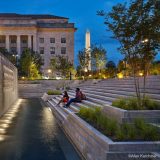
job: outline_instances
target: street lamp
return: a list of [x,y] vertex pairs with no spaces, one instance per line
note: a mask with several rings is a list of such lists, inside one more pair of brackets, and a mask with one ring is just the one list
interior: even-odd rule
[[52,72],[52,70],[50,69],[47,70],[49,79],[51,77],[49,76]]
[[14,55],[16,54],[12,54],[13,57],[15,57],[15,62],[16,60],[15,65],[18,66],[18,54]]
[[147,43],[149,40],[147,38],[141,41],[143,43]]
[[48,73],[51,73],[53,71],[50,69],[48,69]]
[[84,69],[85,72],[85,76],[87,80],[87,73],[88,71],[86,67],[85,70]]

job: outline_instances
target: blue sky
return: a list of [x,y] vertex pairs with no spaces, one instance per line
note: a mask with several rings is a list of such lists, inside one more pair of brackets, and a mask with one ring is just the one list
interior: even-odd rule
[[123,2],[126,0],[1,0],[0,3],[0,12],[18,13],[27,14],[51,14],[59,16],[62,16],[70,18],[69,22],[74,22],[76,27],[78,28],[77,32],[75,34],[75,56],[76,60],[75,63],[77,63],[77,56],[78,50],[83,49],[85,45],[85,33],[87,29],[89,29],[91,33],[91,43],[94,44],[100,44],[107,49],[107,56],[108,60],[113,60],[117,63],[122,57],[120,53],[119,53],[117,49],[118,45],[118,42],[113,39],[110,38],[111,34],[111,33],[106,31],[106,27],[103,23],[104,19],[103,18],[96,15],[97,10],[99,10],[103,9],[106,11],[110,11],[113,5],[117,4],[119,2]]

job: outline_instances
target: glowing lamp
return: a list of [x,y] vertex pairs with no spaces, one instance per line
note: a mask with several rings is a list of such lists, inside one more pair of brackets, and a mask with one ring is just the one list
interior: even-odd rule
[[120,73],[116,75],[119,77],[117,78],[122,79],[124,77],[122,73]]
[[143,73],[141,72],[140,71],[139,76],[143,76]]

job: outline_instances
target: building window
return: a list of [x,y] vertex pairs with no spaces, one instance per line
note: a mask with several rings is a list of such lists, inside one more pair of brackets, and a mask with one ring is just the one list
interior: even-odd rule
[[5,38],[6,37],[2,36],[0,38],[0,43],[4,44],[5,42]]
[[61,38],[61,43],[66,43],[66,38]]
[[27,40],[25,39],[23,39],[22,42],[23,44],[27,44]]
[[66,54],[66,47],[62,47],[61,50],[61,54]]
[[50,38],[50,43],[55,43],[55,38]]
[[50,54],[55,54],[55,47],[51,47],[50,50]]
[[16,44],[16,39],[11,39],[11,44]]
[[40,43],[44,43],[44,38],[39,38]]
[[40,48],[39,51],[40,49],[40,54],[44,54],[44,47],[40,47]]

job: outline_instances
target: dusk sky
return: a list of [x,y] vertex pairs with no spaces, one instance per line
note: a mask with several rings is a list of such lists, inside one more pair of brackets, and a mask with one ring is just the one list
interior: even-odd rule
[[87,29],[89,29],[91,33],[91,43],[94,44],[100,44],[107,49],[107,56],[108,60],[113,60],[117,63],[122,58],[121,54],[117,51],[118,43],[118,42],[110,38],[111,34],[111,33],[106,31],[106,27],[103,23],[104,19],[103,18],[96,15],[97,10],[101,10],[110,11],[113,5],[117,4],[119,2],[125,2],[125,0],[78,0],[80,1],[72,0],[5,0],[1,0],[0,3],[0,12],[5,13],[3,12],[12,13],[33,14],[51,14],[59,16],[68,17],[70,22],[74,22],[76,27],[78,28],[78,29],[75,35],[75,54],[76,62],[74,63],[77,63],[77,55],[78,51],[84,48],[85,44],[85,33]]

